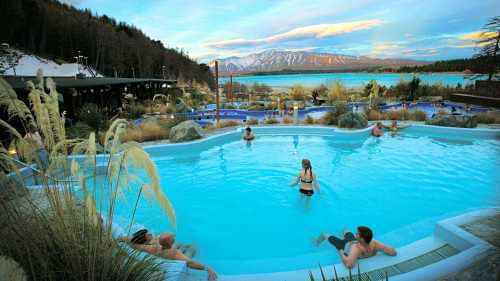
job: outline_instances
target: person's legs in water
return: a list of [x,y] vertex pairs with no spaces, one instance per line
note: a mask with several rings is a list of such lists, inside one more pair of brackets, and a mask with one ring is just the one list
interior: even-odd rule
[[314,243],[317,247],[318,246],[329,237],[331,236],[331,234],[323,232],[324,233],[321,233],[318,237],[314,239]]

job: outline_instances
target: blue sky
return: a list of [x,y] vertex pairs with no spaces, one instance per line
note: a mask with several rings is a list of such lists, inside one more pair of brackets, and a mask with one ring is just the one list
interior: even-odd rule
[[138,27],[152,38],[160,40],[167,46],[182,49],[195,59],[201,62],[231,56],[241,56],[270,49],[289,50],[301,50],[383,58],[407,58],[423,60],[435,60],[470,57],[477,50],[473,42],[481,28],[490,17],[497,16],[500,9],[500,1],[480,0],[433,0],[404,0],[392,1],[360,0],[356,1],[338,0],[289,0],[285,1],[271,0],[213,0],[209,1],[179,0],[65,0],[80,8],[88,8],[100,15],[105,14]]

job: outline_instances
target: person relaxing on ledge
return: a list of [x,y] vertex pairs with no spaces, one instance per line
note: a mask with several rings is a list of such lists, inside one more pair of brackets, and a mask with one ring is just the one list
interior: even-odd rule
[[247,127],[245,130],[243,137],[244,140],[249,141],[253,140],[255,137],[250,127]]
[[379,137],[381,137],[383,134],[383,127],[384,127],[381,122],[377,122],[375,126],[373,127],[371,132],[372,136]]
[[211,268],[193,260],[186,253],[182,251],[182,247],[177,247],[174,245],[175,237],[173,233],[163,233],[156,238],[145,229],[142,229],[133,234],[131,238],[125,237],[118,238],[118,241],[127,242],[133,248],[165,259],[186,261],[187,266],[190,268],[200,270],[206,270],[208,273],[208,280],[217,280],[217,275]]
[[302,169],[296,178],[292,181],[290,185],[293,186],[297,185],[300,181],[301,186],[299,190],[299,192],[306,196],[311,197],[314,193],[314,189],[318,190],[319,192],[319,186],[317,182],[315,174],[313,174],[312,169],[312,165],[309,159],[303,159],[302,162]]
[[[365,226],[358,226],[356,236],[351,232],[344,232],[344,239],[340,239],[335,236],[323,233],[315,240],[316,245],[320,244],[325,240],[327,240],[337,249],[343,263],[347,268],[353,268],[353,267],[358,259],[371,257],[376,255],[378,251],[381,251],[388,255],[393,256],[397,254],[395,249],[380,242],[373,239],[373,233],[371,229]],[[345,249],[347,244],[347,249]]]

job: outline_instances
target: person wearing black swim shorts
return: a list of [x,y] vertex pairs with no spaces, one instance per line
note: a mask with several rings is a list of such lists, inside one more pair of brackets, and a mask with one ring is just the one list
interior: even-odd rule
[[318,245],[327,239],[338,251],[342,261],[346,267],[351,268],[353,267],[358,259],[371,257],[376,255],[379,250],[390,256],[395,256],[397,253],[395,249],[380,242],[373,239],[373,233],[371,229],[365,226],[358,226],[356,235],[348,231],[344,231],[343,239],[334,236],[329,234],[322,233],[319,237],[315,239],[315,244]]

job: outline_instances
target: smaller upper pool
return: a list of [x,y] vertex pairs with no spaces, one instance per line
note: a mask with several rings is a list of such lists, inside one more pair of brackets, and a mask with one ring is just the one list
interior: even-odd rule
[[[317,247],[312,244],[312,239],[323,231],[339,234],[345,228],[354,228],[358,225],[367,225],[373,229],[376,238],[397,248],[432,234],[436,221],[477,208],[499,205],[500,177],[500,140],[498,132],[488,131],[481,136],[473,130],[450,130],[419,126],[408,128],[394,135],[386,134],[380,138],[369,137],[368,132],[336,134],[332,128],[320,129],[297,127],[273,128],[255,128],[257,139],[250,144],[240,141],[240,133],[228,134],[197,143],[154,147],[147,148],[156,163],[165,192],[174,204],[178,218],[177,240],[186,243],[195,243],[198,249],[197,259],[211,266],[222,275],[285,271],[316,267],[318,263],[329,264],[339,262],[336,252],[327,244]],[[296,187],[290,187],[289,183],[298,172],[302,158],[310,159],[321,186],[320,192],[309,199],[303,198]],[[168,222],[157,206],[141,200],[135,221],[156,233],[171,230]],[[118,222],[127,220],[136,195],[132,192],[125,195],[130,203],[117,206]]]

